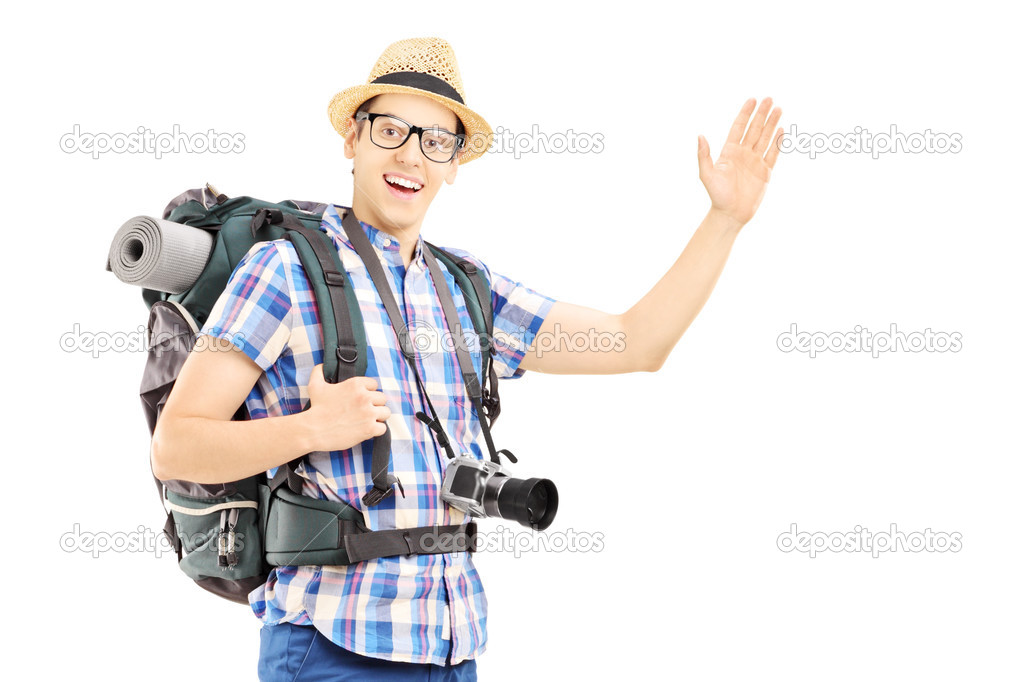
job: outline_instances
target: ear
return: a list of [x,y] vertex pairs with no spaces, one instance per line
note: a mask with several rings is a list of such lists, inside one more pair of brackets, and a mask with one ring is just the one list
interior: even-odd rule
[[345,158],[349,159],[353,159],[355,155],[356,131],[356,124],[354,118],[351,119],[351,127],[348,134],[345,138],[344,151]]
[[453,183],[457,174],[459,163],[459,158],[462,152],[460,150],[453,159],[449,163],[449,167],[445,177],[445,182],[449,185]]

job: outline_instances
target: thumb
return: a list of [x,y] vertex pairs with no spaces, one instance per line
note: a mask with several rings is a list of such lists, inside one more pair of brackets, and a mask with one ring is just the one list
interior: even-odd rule
[[326,382],[323,374],[323,364],[317,364],[312,368],[309,379],[309,385],[311,386],[315,384],[322,384]]
[[709,143],[701,134],[698,138],[698,155],[699,173],[701,177],[705,177],[713,169],[713,162],[710,154]]

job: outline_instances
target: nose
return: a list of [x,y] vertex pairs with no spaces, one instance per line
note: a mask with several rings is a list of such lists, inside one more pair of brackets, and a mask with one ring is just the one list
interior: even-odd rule
[[400,162],[411,167],[419,167],[423,161],[419,133],[412,133],[403,145],[397,149],[397,157]]

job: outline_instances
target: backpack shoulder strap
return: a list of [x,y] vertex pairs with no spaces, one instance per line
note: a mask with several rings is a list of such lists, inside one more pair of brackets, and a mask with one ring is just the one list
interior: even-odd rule
[[[339,254],[326,233],[309,228],[293,216],[278,210],[262,208],[253,217],[253,233],[257,232],[265,225],[280,225],[285,231],[283,237],[293,244],[313,291],[323,335],[323,372],[325,380],[330,383],[339,383],[353,377],[365,375],[368,362],[367,340],[363,320],[351,280],[340,260]],[[275,490],[286,481],[290,490],[298,493],[302,487],[295,470],[299,458],[280,467],[270,483],[271,490]],[[374,450],[384,448],[385,444],[381,442]],[[386,453],[389,457],[389,442]]]
[[312,230],[297,222],[291,224],[285,219],[286,237],[295,247],[314,294],[323,331],[323,352],[324,376],[329,383],[338,383],[352,377],[365,375],[367,367],[367,343],[364,325],[353,285],[341,262],[337,251],[327,234],[319,230]]
[[[359,304],[350,278],[330,237],[323,231],[309,226],[296,216],[278,206],[260,208],[252,218],[251,230],[253,238],[268,226],[283,229],[283,237],[293,243],[312,290],[319,315],[323,337],[323,369],[325,381],[339,383],[355,376],[365,376],[368,364],[367,338]],[[391,448],[390,429],[374,439],[371,467],[373,488],[363,500],[370,507],[389,495],[396,483],[401,491],[401,485],[396,476],[388,473]],[[289,489],[298,494],[301,490],[301,481],[296,471],[300,457],[278,468],[269,485],[272,493],[286,482]]]
[[492,362],[493,320],[492,293],[489,283],[484,275],[473,263],[429,242],[424,242],[439,261],[443,263],[454,278],[462,292],[475,329],[480,338],[482,357],[482,396],[481,401],[487,418],[492,426],[500,412],[500,398],[498,392],[498,379]]
[[429,242],[425,242],[437,259],[444,263],[453,276],[465,295],[465,299],[476,330],[482,337],[485,332],[483,351],[489,352],[489,341],[492,337],[493,312],[492,307],[492,297],[489,283],[485,277],[473,263],[447,251]]

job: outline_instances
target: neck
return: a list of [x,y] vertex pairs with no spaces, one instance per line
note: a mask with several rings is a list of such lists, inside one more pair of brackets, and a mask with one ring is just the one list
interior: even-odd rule
[[420,233],[421,220],[413,225],[400,226],[386,220],[375,211],[370,210],[364,207],[357,196],[353,202],[352,209],[359,220],[368,224],[386,234],[399,243],[399,250],[404,266],[407,268],[411,262]]
[[418,234],[416,234],[414,238],[410,241],[399,239],[400,249],[400,254],[405,268],[407,269],[412,260],[415,249],[418,239]]

